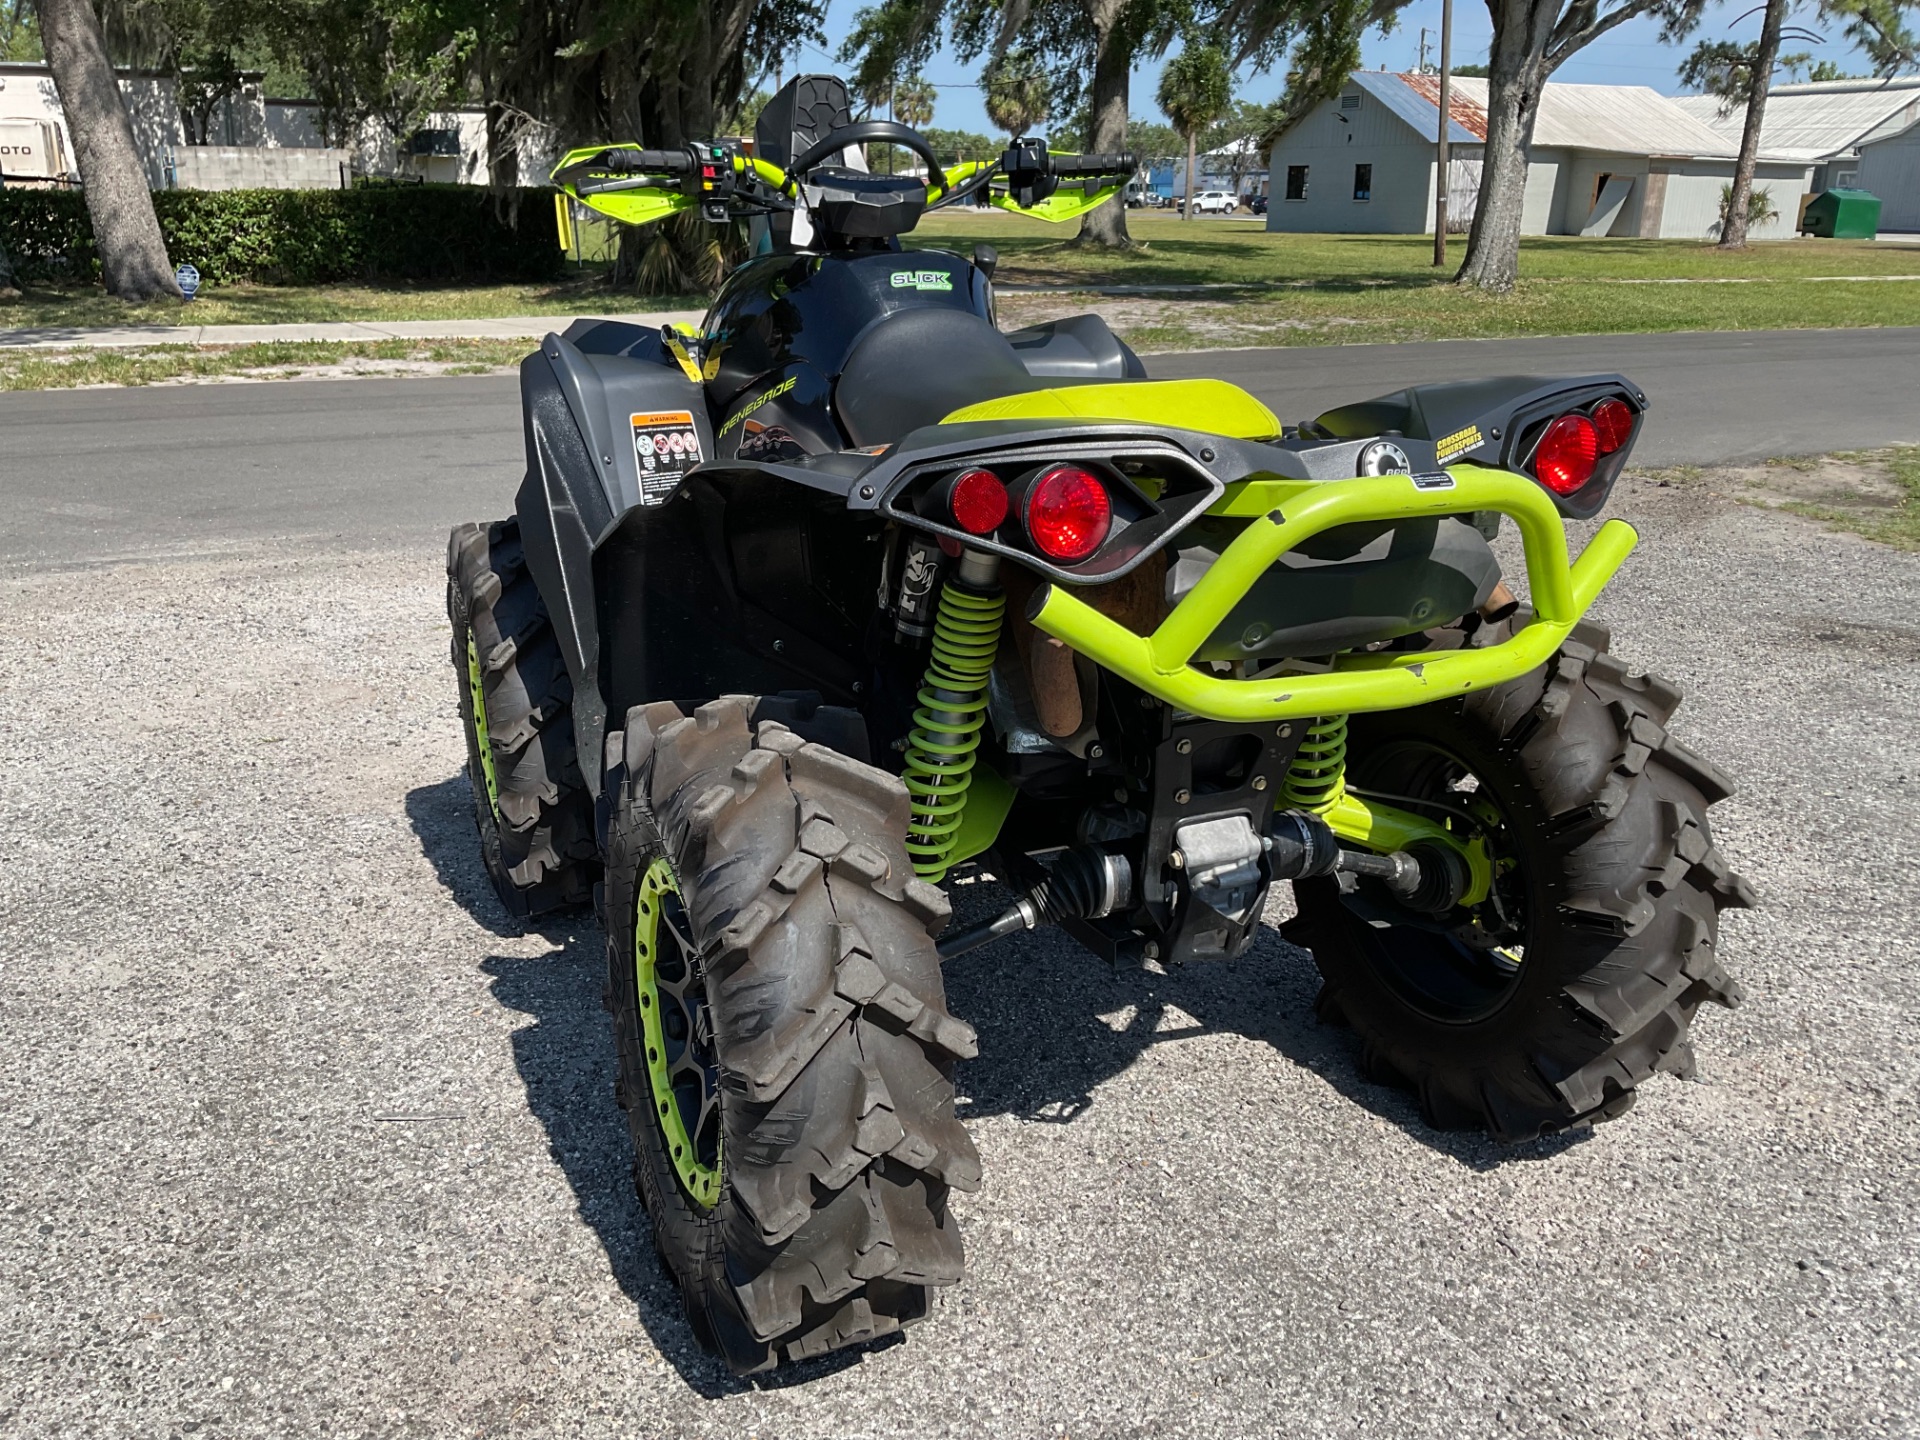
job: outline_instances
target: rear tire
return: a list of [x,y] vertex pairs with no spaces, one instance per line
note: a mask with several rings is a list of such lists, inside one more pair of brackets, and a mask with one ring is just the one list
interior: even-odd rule
[[1655,1072],[1693,1073],[1689,1026],[1703,1002],[1734,1006],[1742,994],[1717,959],[1718,911],[1753,904],[1753,895],[1713,845],[1707,808],[1733,791],[1724,774],[1670,737],[1665,727],[1681,696],[1671,682],[1638,674],[1589,644],[1568,643],[1547,666],[1522,679],[1460,701],[1352,718],[1347,775],[1352,786],[1411,790],[1418,776],[1471,774],[1501,817],[1500,846],[1514,863],[1508,912],[1517,953],[1417,925],[1369,925],[1369,900],[1330,879],[1296,882],[1298,914],[1282,928],[1287,938],[1311,950],[1324,982],[1318,1005],[1323,1020],[1351,1023],[1363,1043],[1362,1065],[1373,1080],[1412,1088],[1429,1123],[1441,1129],[1483,1129],[1510,1143],[1619,1116],[1632,1106],[1637,1086]]
[[[976,1053],[973,1030],[947,1013],[933,937],[949,919],[945,894],[914,877],[904,849],[909,795],[898,779],[764,718],[750,731],[756,700],[727,696],[685,717],[670,703],[635,708],[606,745],[608,989],[620,1061],[618,1089],[635,1146],[635,1180],[697,1336],[743,1374],[891,1334],[926,1313],[928,1288],[960,1279],[963,1252],[947,1194],[979,1184],[979,1157],[954,1113],[953,1064]],[[698,996],[665,982],[656,957],[677,948],[700,980]],[[677,898],[660,909],[669,880]]]
[[599,873],[592,827],[593,807],[576,759],[571,708],[572,686],[549,617],[524,559],[517,518],[485,525],[463,524],[450,533],[448,610],[453,632],[451,656],[459,681],[459,706],[468,754],[468,769],[484,866],[504,907],[519,918],[587,903]]

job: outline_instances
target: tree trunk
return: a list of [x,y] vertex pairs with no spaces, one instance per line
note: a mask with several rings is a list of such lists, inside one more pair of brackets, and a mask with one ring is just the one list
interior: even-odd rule
[[495,189],[511,188],[519,184],[518,143],[521,121],[504,104],[494,100],[485,106],[485,129],[488,152],[488,184]]
[[[1091,88],[1088,145],[1090,153],[1117,154],[1126,150],[1131,55],[1120,20],[1123,7],[1119,0],[1088,0],[1087,13],[1096,35],[1096,52]],[[1122,199],[1115,199],[1087,213],[1074,244],[1129,249],[1134,243],[1127,232],[1126,210]]]
[[1724,250],[1744,249],[1748,241],[1749,206],[1771,76],[1776,64],[1788,7],[1787,0],[1768,0],[1751,79],[1751,87],[1740,149],[1719,245]]
[[130,121],[105,49],[99,20],[88,0],[39,0],[42,42],[69,132],[72,136],[108,294],[124,300],[143,301],[162,296],[182,298],[165,250],[148,183],[135,146]]
[[[1497,0],[1495,41],[1490,58],[1487,136],[1480,193],[1458,282],[1495,293],[1510,293],[1516,281],[1529,152],[1541,93],[1549,69],[1544,58],[1545,35],[1559,9],[1558,0]],[[1440,175],[1437,182],[1445,186],[1449,177]]]
[[19,294],[10,261],[4,245],[0,243],[0,298],[13,298]]

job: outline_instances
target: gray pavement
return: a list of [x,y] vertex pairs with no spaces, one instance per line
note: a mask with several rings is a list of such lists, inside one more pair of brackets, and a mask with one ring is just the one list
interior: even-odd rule
[[[92,327],[49,326],[0,329],[0,349],[43,349],[126,348],[162,345],[239,345],[268,342],[359,341],[405,338],[540,338],[549,332],[564,331],[575,317],[560,315],[419,321],[335,322]],[[593,317],[622,320],[647,326],[702,320],[703,312],[695,310]]]
[[[156,550],[193,554],[255,539],[300,536],[357,546],[398,542],[432,544],[456,521],[504,512],[524,466],[516,378],[497,376],[0,394],[1,563],[73,563]],[[1654,466],[1744,460],[1920,440],[1920,328],[1484,341],[1213,352],[1149,357],[1156,376],[1218,375],[1249,388],[1290,421],[1411,383],[1477,374],[1624,371],[1647,388],[1654,406],[1634,461]]]
[[[1920,561],[1676,485],[1627,484],[1613,503],[1646,537],[1598,608],[1622,654],[1687,686],[1679,729],[1742,782],[1715,817],[1719,841],[1765,904],[1728,918],[1721,952],[1752,998],[1699,1019],[1697,1079],[1655,1078],[1631,1115],[1590,1135],[1508,1149],[1424,1128],[1408,1098],[1362,1080],[1349,1036],[1314,1023],[1311,962],[1271,935],[1237,965],[1115,977],[1058,939],[1030,939],[953,963],[948,996],[982,1040],[959,1085],[988,1179],[960,1203],[970,1274],[902,1344],[810,1367],[775,1387],[737,1385],[690,1344],[629,1188],[591,924],[520,930],[491,900],[474,849],[444,630],[439,527],[449,515],[499,514],[519,469],[511,387],[466,380],[1,397],[0,766],[0,1175],[0,1436],[1016,1436],[1911,1436],[1920,1432],[1920,1029],[1912,999],[1920,842]],[[70,482],[64,502],[16,464],[16,436]],[[57,544],[31,541],[20,513],[71,525]],[[998,897],[962,889],[960,919],[978,918]]]

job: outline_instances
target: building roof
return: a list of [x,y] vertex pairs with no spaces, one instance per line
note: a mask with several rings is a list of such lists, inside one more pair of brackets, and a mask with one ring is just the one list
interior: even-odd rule
[[[1782,157],[1818,161],[1850,153],[1861,144],[1902,132],[1920,121],[1920,78],[1833,81],[1771,86],[1762,122],[1762,149]],[[1729,137],[1737,146],[1746,113],[1741,107],[1721,116],[1717,96],[1688,96],[1673,102],[1706,124]]]
[[[1534,147],[1633,155],[1727,158],[1737,154],[1739,133],[1730,136],[1648,87],[1548,83],[1543,90],[1533,140]],[[1429,142],[1437,141],[1439,80],[1436,75],[1357,71],[1350,81],[1380,102]],[[1486,142],[1488,82],[1485,78],[1453,76],[1449,96],[1449,143],[1474,145]],[[1762,151],[1766,159],[1797,158],[1777,155],[1770,144]]]

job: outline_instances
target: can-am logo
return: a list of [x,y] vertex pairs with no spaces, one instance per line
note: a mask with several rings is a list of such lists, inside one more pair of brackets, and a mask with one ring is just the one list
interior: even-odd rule
[[910,288],[923,291],[937,291],[950,292],[953,288],[951,274],[939,271],[908,271],[893,273],[891,277],[892,288]]

